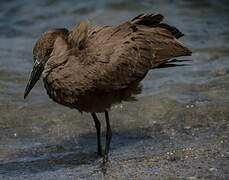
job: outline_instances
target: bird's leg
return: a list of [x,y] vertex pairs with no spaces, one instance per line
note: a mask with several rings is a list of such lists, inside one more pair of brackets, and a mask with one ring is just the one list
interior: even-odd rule
[[97,138],[98,152],[100,156],[103,156],[101,142],[101,134],[100,136],[101,132],[100,134],[101,125],[99,120],[94,112],[92,113],[91,114],[94,120],[97,133]]
[[106,138],[106,142],[105,151],[103,162],[107,162],[108,158],[109,148],[110,150],[110,144],[112,136],[112,133],[109,121],[109,115],[107,111],[105,111],[106,126],[107,127]]

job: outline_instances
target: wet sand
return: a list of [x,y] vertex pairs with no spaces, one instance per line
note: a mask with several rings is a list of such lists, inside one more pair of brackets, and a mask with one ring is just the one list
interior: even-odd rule
[[[181,105],[174,101],[169,101],[163,98],[145,97],[138,102],[134,103],[125,103],[113,109],[111,115],[113,131],[113,137],[109,162],[104,167],[101,160],[94,151],[96,148],[96,138],[94,129],[88,129],[87,133],[69,139],[65,139],[59,143],[51,145],[38,145],[37,147],[13,153],[16,158],[0,165],[1,178],[6,179],[76,179],[76,177],[80,179],[178,179],[225,179],[229,178],[229,143],[228,141],[229,129],[228,117],[229,119],[228,104],[217,106],[213,105],[205,106],[199,106],[194,104],[186,105]],[[86,116],[86,120],[90,121],[90,116]],[[104,132],[102,137],[105,138]]]

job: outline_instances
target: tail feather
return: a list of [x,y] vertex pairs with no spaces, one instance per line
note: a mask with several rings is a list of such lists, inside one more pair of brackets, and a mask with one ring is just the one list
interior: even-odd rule
[[173,36],[177,38],[177,39],[185,35],[176,28],[176,27],[168,25],[169,24],[163,23],[161,23],[156,26],[158,27],[164,28],[171,32]]
[[184,66],[190,66],[190,64],[172,64],[175,63],[179,62],[177,63],[182,62],[189,62],[193,60],[182,60],[172,59],[174,60],[170,60],[155,67],[153,68],[167,68],[171,67]]
[[[179,31],[176,27],[160,22],[164,19],[163,15],[159,14],[141,14],[136,17],[129,22],[132,24],[131,27],[136,34],[136,36],[140,39],[147,39],[147,42],[150,42],[150,46],[152,50],[151,64],[151,68],[164,68],[178,66],[185,66],[185,64],[177,64],[175,63],[180,62],[189,61],[187,60],[175,60],[177,59],[169,60],[169,59],[181,56],[190,56],[192,53],[185,45],[178,40],[178,38],[182,37],[183,33]],[[144,49],[143,44],[141,44],[141,48]],[[145,52],[141,54],[149,53],[150,51]]]
[[131,20],[131,23],[134,24],[144,25],[149,26],[153,26],[158,24],[163,20],[164,16],[161,14],[141,14]]
[[143,25],[151,27],[160,27],[165,29],[172,33],[172,35],[178,39],[179,38],[183,36],[184,34],[175,27],[167,24],[165,23],[160,23],[163,21],[164,17],[162,14],[141,14],[131,20],[131,21],[132,24],[136,24]]
[[168,61],[165,63],[170,63],[179,62],[177,63],[182,62],[189,62],[193,60],[183,60],[173,59]]

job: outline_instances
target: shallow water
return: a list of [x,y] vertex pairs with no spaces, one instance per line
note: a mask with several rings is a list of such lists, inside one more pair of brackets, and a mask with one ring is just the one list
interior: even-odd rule
[[[0,178],[57,179],[81,177],[86,179],[90,177],[92,178],[138,177],[170,178],[179,177],[185,178],[203,175],[210,179],[218,178],[227,179],[229,166],[228,160],[229,112],[229,18],[228,13],[229,5],[227,1],[213,1],[165,0],[158,2],[152,0],[140,1],[132,1],[128,0],[112,1],[99,0],[95,1],[68,1],[50,0],[46,1],[12,0],[0,2]],[[84,18],[89,18],[93,25],[115,25],[128,20],[143,12],[159,12],[165,15],[165,21],[179,28],[186,35],[180,39],[185,44],[193,51],[193,56],[184,59],[192,59],[191,66],[152,70],[143,81],[144,88],[137,103],[125,103],[113,107],[110,116],[113,132],[113,138],[111,146],[111,163],[106,167],[101,167],[101,160],[95,155],[96,145],[96,137],[94,125],[90,115],[86,114],[82,115],[76,111],[56,104],[48,98],[41,82],[39,82],[25,101],[23,97],[24,90],[32,65],[32,49],[36,41],[46,29],[62,27],[71,29]],[[102,114],[99,118],[104,118]]]

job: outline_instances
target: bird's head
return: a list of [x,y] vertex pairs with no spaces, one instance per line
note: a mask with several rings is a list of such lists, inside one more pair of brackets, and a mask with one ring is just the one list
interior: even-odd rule
[[54,30],[50,30],[44,33],[44,34],[36,43],[33,50],[33,54],[34,62],[33,69],[32,71],[28,82],[24,93],[24,98],[26,98],[29,93],[39,79],[44,69],[45,65],[48,60],[52,55],[52,53],[55,41],[57,37],[61,36],[65,39],[68,35],[69,31],[66,29],[56,29]]

